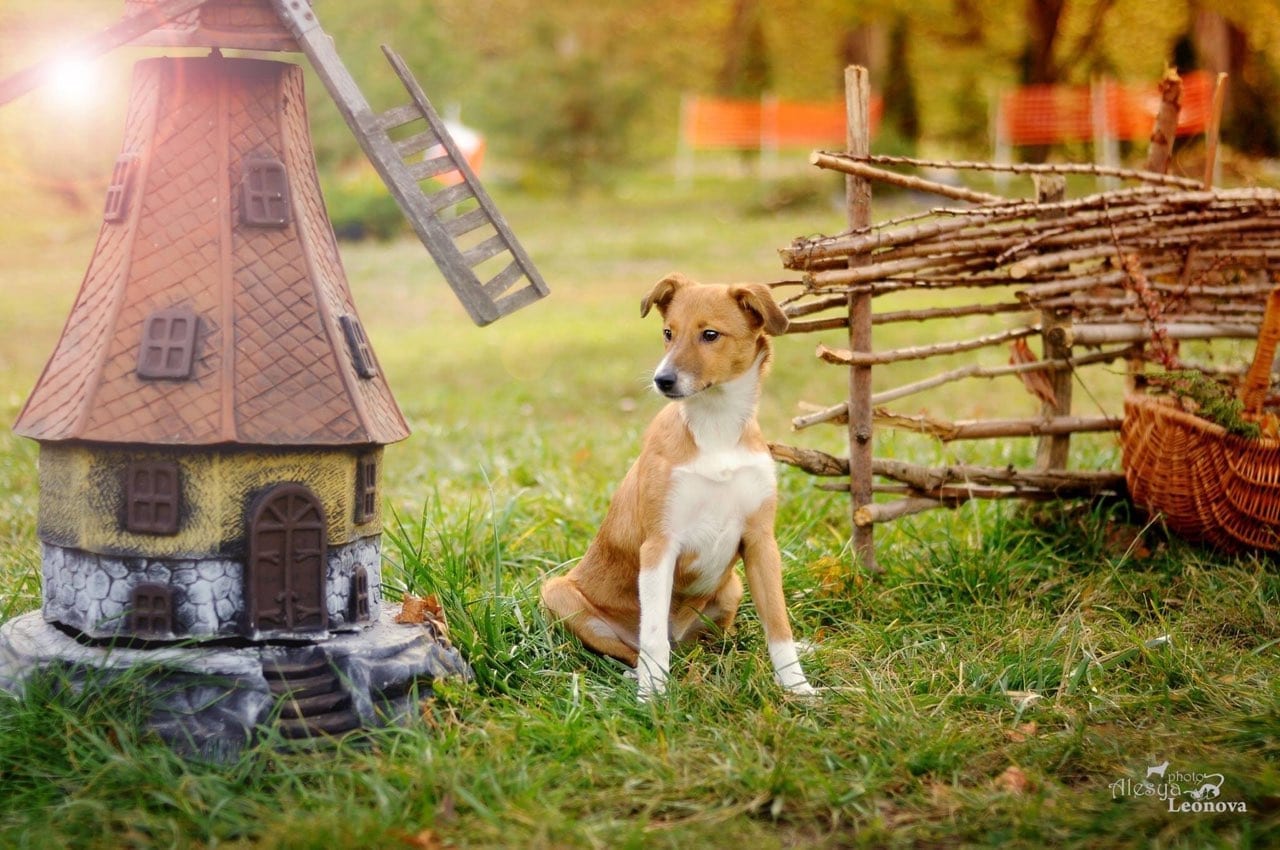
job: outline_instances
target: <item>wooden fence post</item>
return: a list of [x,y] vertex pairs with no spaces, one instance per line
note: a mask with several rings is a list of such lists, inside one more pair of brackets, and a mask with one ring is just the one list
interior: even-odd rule
[[[1120,153],[1117,129],[1112,122],[1113,116],[1109,101],[1113,92],[1119,93],[1117,84],[1111,78],[1099,76],[1092,80],[1090,86],[1090,109],[1095,161],[1098,165],[1113,168],[1120,166]],[[1101,188],[1105,190],[1113,190],[1119,187],[1119,181],[1115,177],[1105,176],[1100,178]]]
[[[1042,356],[1046,360],[1068,360],[1072,355],[1072,320],[1069,310],[1048,309],[1041,311]],[[1054,399],[1042,401],[1041,414],[1047,420],[1071,415],[1074,373],[1070,367],[1052,370],[1048,375]],[[1070,433],[1040,436],[1037,447],[1036,468],[1040,470],[1065,469],[1068,465],[1070,449]],[[1037,203],[1059,203],[1066,197],[1066,179],[1060,175],[1037,175],[1035,181]],[[1058,212],[1045,217],[1061,217],[1062,213]]]
[[[868,365],[850,365],[848,435],[850,462],[849,492],[851,499],[851,516],[873,500],[872,447],[872,368]],[[870,83],[868,70],[860,66],[848,66],[845,71],[847,151],[855,157],[870,154]],[[851,293],[848,297],[849,339],[851,351],[855,353],[872,351],[872,295],[868,292]],[[871,225],[871,183],[864,177],[846,174],[846,199],[849,228],[855,231]],[[855,564],[870,572],[877,572],[874,543],[874,524],[859,525],[853,522],[853,555]],[[865,257],[850,257],[849,266],[865,263]]]

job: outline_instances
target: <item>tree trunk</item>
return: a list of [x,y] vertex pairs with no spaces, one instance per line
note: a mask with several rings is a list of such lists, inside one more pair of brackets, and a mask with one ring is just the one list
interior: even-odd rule
[[730,26],[724,44],[724,60],[718,80],[718,93],[727,97],[757,98],[768,91],[772,83],[772,72],[764,26],[764,10],[760,0],[735,0]]
[[1029,85],[1058,83],[1059,70],[1054,60],[1054,51],[1063,12],[1066,4],[1065,0],[1027,0],[1025,8],[1027,34],[1021,61],[1021,83]]
[[1280,154],[1280,120],[1272,109],[1280,97],[1280,71],[1269,64],[1266,54],[1256,45],[1250,44],[1248,31],[1219,13],[1201,8],[1199,3],[1192,2],[1193,21],[1192,30],[1184,40],[1193,46],[1192,57],[1180,56],[1184,62],[1189,58],[1197,65],[1213,73],[1227,73],[1229,77],[1221,134],[1222,140],[1240,152],[1256,157],[1274,157]]
[[894,20],[889,36],[888,53],[888,72],[879,76],[883,81],[884,125],[894,133],[904,145],[905,150],[913,150],[920,133],[920,122],[918,104],[914,83],[911,75],[909,58],[910,18],[904,14],[899,14]]

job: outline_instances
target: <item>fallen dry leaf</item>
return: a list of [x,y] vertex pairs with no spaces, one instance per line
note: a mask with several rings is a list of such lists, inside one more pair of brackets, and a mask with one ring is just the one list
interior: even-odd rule
[[395,617],[395,622],[401,624],[424,624],[432,626],[440,638],[448,640],[448,628],[443,609],[435,595],[421,597],[410,594],[405,594],[402,600],[401,612]]
[[1031,782],[1023,770],[1015,765],[1010,765],[993,781],[997,789],[1016,795],[1026,794],[1031,788]]
[[1026,722],[1004,732],[1006,736],[1012,742],[1019,743],[1027,740],[1037,735],[1038,727],[1035,722]]
[[955,790],[950,785],[936,781],[929,781],[927,787],[931,803],[948,815],[953,814],[960,809],[960,804],[956,797]]
[[406,846],[414,848],[418,850],[444,850],[445,845],[438,836],[430,829],[425,829],[414,835],[404,835],[404,841]]
[[1145,544],[1143,533],[1145,529],[1113,523],[1109,523],[1104,530],[1104,543],[1108,554],[1114,557],[1121,557],[1130,556],[1139,560],[1144,560],[1151,557],[1153,551]]
[[[1019,378],[1030,393],[1036,396],[1042,401],[1056,406],[1057,402],[1055,393],[1050,380],[1043,371],[1019,372]],[[1038,362],[1038,358],[1031,350],[1025,339],[1020,338],[1011,343],[1011,354],[1008,363],[1015,365]]]
[[818,592],[825,596],[844,597],[856,589],[860,578],[860,571],[851,569],[847,561],[831,556],[823,556],[814,561],[810,568],[818,583]]
[[436,808],[436,818],[438,823],[450,824],[456,822],[457,818],[456,805],[456,797],[451,793],[445,793]]

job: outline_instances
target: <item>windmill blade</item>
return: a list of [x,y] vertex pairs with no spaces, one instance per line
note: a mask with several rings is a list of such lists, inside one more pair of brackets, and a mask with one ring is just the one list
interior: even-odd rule
[[[298,0],[271,0],[336,103],[339,111],[475,324],[486,325],[548,294],[547,286],[459,150],[446,127],[401,59],[387,47],[382,48],[410,97],[409,103],[379,114],[374,112],[335,50],[332,39],[323,32],[313,11]],[[442,187],[435,177],[457,174],[458,182]]]
[[166,0],[125,18],[108,28],[69,45],[56,56],[21,70],[0,81],[0,107],[42,84],[51,68],[55,66],[62,56],[73,55],[78,58],[91,59],[129,42],[174,19],[205,4],[209,0]]

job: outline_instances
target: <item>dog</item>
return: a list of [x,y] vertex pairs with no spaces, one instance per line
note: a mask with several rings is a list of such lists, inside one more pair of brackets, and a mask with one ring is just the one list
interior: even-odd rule
[[1213,800],[1220,796],[1221,791],[1221,787],[1225,780],[1224,774],[1205,774],[1204,779],[1208,780],[1212,777],[1216,777],[1216,782],[1210,780],[1205,782],[1198,788],[1188,792],[1189,796],[1194,800]]
[[777,496],[775,466],[755,417],[761,384],[772,357],[771,337],[785,331],[789,321],[765,285],[700,285],[677,273],[663,278],[641,302],[642,319],[655,307],[662,316],[665,353],[651,377],[654,390],[671,400],[652,421],[644,435],[641,453],[615,492],[598,533],[580,562],[566,575],[549,579],[540,591],[544,608],[591,649],[635,667],[641,701],[664,692],[669,673],[671,644],[689,641],[714,628],[724,632],[731,626],[744,592],[735,567],[739,558],[761,619],[776,682],[789,692],[810,696],[816,692],[802,672],[783,596],[780,553],[773,533]]

